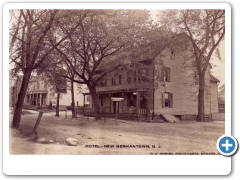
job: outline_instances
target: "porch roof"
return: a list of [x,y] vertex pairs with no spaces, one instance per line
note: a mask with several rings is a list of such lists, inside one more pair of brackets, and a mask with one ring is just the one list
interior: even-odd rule
[[[149,90],[149,88],[132,88],[126,89],[127,88],[123,89],[111,90],[99,91],[95,92],[98,94],[106,94],[119,93],[134,92],[145,92]],[[84,95],[88,95],[90,94],[89,90],[88,92],[83,92]]]
[[27,91],[27,94],[37,94],[42,93],[43,94],[47,94],[49,92],[46,90],[36,90],[34,91]]

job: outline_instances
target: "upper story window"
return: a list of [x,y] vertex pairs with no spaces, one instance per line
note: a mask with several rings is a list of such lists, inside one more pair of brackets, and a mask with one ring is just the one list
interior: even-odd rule
[[107,80],[106,79],[102,79],[100,83],[100,86],[107,86]]
[[175,58],[175,51],[173,50],[171,50],[171,60],[174,60]]
[[165,68],[167,67],[161,69],[161,80],[165,82],[170,82],[170,68]]
[[140,71],[142,76],[148,76],[149,74],[149,72],[147,68],[141,68],[141,70]]
[[136,72],[132,70],[128,70],[127,73],[127,83],[131,83],[136,81]]
[[122,83],[122,77],[123,76],[119,75],[119,85],[123,84]]
[[113,76],[112,80],[112,84],[113,86],[116,85],[116,80]]
[[162,107],[165,108],[173,108],[173,94],[169,92],[164,92],[162,95]]
[[40,83],[38,79],[37,81],[37,90],[41,89],[40,88]]
[[130,83],[132,82],[132,80],[131,76],[128,76],[127,78],[127,82]]
[[139,73],[140,79],[140,80],[144,82],[148,82],[149,80],[149,69],[147,68],[141,68],[140,71],[140,75]]
[[48,82],[44,81],[44,86],[45,90],[47,87],[47,83]]
[[135,70],[133,80],[135,83],[137,79],[137,72]]

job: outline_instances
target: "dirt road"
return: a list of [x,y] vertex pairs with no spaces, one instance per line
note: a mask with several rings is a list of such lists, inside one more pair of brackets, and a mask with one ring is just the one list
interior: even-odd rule
[[[54,114],[45,113],[38,129],[38,138],[43,138],[54,141],[54,143],[46,144],[37,143],[29,140],[29,132],[31,132],[34,126],[38,114],[23,115],[21,123],[21,133],[11,129],[10,138],[10,153],[13,154],[161,154],[170,153],[175,154],[179,153],[183,154],[196,153],[218,153],[216,147],[216,142],[219,137],[224,134],[224,122],[217,121],[200,123],[202,122],[187,121],[178,123],[153,123],[129,121],[118,120],[117,125],[115,119],[107,119],[105,124],[103,120],[98,121],[81,117],[77,119],[66,118],[63,112],[59,118],[54,116]],[[78,146],[66,146],[65,139],[70,137],[75,138],[79,141]]]

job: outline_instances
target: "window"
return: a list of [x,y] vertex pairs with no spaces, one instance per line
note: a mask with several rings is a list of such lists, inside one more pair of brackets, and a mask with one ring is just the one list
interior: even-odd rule
[[168,92],[166,92],[162,94],[162,107],[165,108],[172,108],[173,106],[173,94]]
[[108,80],[105,79],[101,80],[100,86],[107,86],[107,81]]
[[116,85],[116,81],[115,78],[112,78],[112,84],[113,86]]
[[128,98],[128,107],[136,107],[136,95],[135,97],[133,93],[128,93],[127,97],[128,96],[127,100]]
[[145,109],[147,108],[147,100],[145,95],[143,94],[141,94],[140,97],[140,108]]
[[121,85],[122,77],[123,76],[119,75],[119,85]]
[[104,106],[104,100],[103,95],[100,95],[101,108],[102,107]]
[[149,72],[147,68],[142,68],[141,71],[141,75],[144,76],[148,76],[149,74]]
[[90,95],[86,95],[86,102],[90,102]]
[[141,81],[146,82],[150,81],[149,80],[149,72],[148,68],[141,68],[140,72],[141,80]]
[[40,83],[38,79],[37,81],[37,90],[41,89],[40,88]]
[[175,51],[173,50],[171,50],[171,60],[174,60],[175,58]]
[[48,82],[44,81],[44,89],[48,88],[47,87],[47,83]]
[[161,73],[161,81],[168,82],[170,82],[170,68],[162,68]]
[[131,81],[131,77],[127,77],[127,82],[130,83],[131,83],[132,79]]
[[134,82],[136,82],[137,76],[137,72],[135,70],[134,75],[134,79],[133,77]]
[[136,80],[135,77],[136,79],[135,75],[135,71],[131,70],[130,70],[128,71],[127,72],[127,82],[130,83],[134,82]]

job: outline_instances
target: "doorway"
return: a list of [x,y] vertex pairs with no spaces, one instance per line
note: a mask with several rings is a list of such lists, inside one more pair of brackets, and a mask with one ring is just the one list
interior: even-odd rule
[[116,114],[116,112],[119,113],[119,102],[117,101],[113,101],[113,113]]

